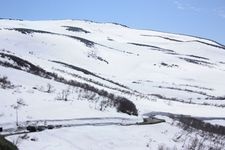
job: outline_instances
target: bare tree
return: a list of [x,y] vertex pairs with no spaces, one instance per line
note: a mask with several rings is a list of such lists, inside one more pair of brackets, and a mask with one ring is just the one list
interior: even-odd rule
[[59,93],[58,94],[57,98],[55,99],[60,100],[68,101],[68,97],[70,94],[70,87],[69,87],[65,90],[63,90]]
[[16,104],[12,105],[13,109],[17,110],[16,111],[16,125],[19,126],[19,118],[18,111],[22,106],[26,106],[26,104],[23,99],[19,98],[19,100],[18,98]]
[[49,82],[47,85],[47,90],[46,91],[47,93],[51,93],[55,91],[54,90],[53,88],[54,88]]

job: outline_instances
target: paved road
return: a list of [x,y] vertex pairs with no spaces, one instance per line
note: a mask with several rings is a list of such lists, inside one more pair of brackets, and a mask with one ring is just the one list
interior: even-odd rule
[[[31,133],[26,130],[26,127],[30,125],[35,126],[44,126],[47,130],[47,125],[51,125],[55,128],[54,129],[65,127],[70,127],[89,126],[108,126],[115,125],[124,126],[137,125],[137,123],[143,121],[139,119],[141,118],[131,118],[113,117],[98,117],[94,118],[82,118],[64,119],[56,119],[38,120],[31,120],[23,122],[20,122],[20,128],[7,128],[7,126],[3,126],[4,128],[3,134],[1,135],[7,136],[20,134],[29,133]],[[16,123],[6,123],[8,124],[3,124],[9,126]],[[1,123],[0,125],[1,127]]]

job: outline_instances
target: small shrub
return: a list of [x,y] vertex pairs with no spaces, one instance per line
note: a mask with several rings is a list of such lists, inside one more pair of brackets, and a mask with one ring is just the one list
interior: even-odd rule
[[37,131],[42,131],[46,129],[46,127],[44,126],[37,126]]
[[68,101],[68,96],[72,93],[70,91],[70,87],[69,87],[65,90],[63,90],[59,93],[58,94],[56,98],[57,100],[61,100]]
[[76,32],[91,33],[90,32],[79,27],[67,26],[61,26],[66,28],[66,30]]
[[48,82],[47,87],[46,93],[47,91],[47,93],[51,93],[54,92],[54,87],[50,84]]
[[13,87],[12,86],[11,83],[6,76],[2,76],[4,77],[0,77],[0,87],[4,89],[9,88]]
[[125,113],[131,115],[136,115],[137,117],[138,113],[137,109],[134,103],[127,99],[123,97],[118,97],[117,100],[117,105],[116,103],[117,107],[117,111],[120,112]]
[[34,126],[27,126],[27,128],[26,129],[31,132],[36,132],[37,130],[38,129]]
[[54,126],[53,125],[49,125],[48,124],[47,129],[54,129]]

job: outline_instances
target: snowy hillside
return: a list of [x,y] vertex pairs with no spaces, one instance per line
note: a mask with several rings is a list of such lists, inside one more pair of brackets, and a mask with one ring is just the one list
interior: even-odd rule
[[[0,125],[4,130],[0,134],[7,135],[7,139],[14,143],[22,150],[45,149],[75,149],[104,149],[127,149],[131,150],[168,148],[169,149],[225,149],[225,46],[211,40],[190,36],[159,32],[148,30],[138,30],[114,23],[97,23],[89,21],[68,20],[46,21],[26,21],[1,19],[0,24]],[[144,116],[148,116],[166,120],[166,122],[156,124],[140,125]],[[42,127],[55,126],[53,130],[45,130],[41,132],[27,133],[26,127],[33,125]]]

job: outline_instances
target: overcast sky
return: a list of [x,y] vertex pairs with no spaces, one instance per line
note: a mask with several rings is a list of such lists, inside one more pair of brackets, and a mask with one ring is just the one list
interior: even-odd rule
[[133,28],[159,30],[169,32],[187,34],[208,38],[219,42],[225,45],[225,0],[1,0],[0,9],[0,18],[9,18],[31,20],[63,19],[82,19],[100,22],[115,22],[127,25]]

